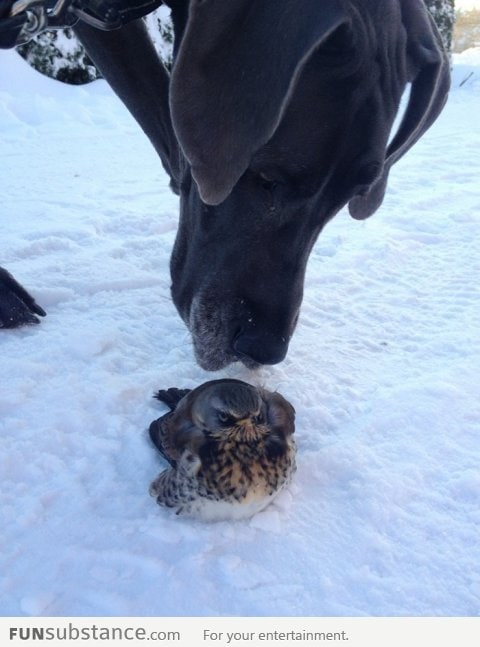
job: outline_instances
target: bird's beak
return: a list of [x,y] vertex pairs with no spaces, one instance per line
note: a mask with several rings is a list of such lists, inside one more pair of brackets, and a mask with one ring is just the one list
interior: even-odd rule
[[252,436],[256,434],[256,429],[250,418],[246,418],[239,420],[237,423],[241,428],[246,437]]

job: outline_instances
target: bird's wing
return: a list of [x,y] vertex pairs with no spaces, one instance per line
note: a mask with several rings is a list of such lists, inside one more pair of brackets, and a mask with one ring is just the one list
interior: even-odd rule
[[281,429],[286,436],[295,432],[295,409],[280,393],[263,390],[262,395],[267,407],[267,418],[268,424],[274,428]]
[[262,396],[266,404],[267,410],[267,422],[269,431],[265,440],[265,445],[266,451],[270,459],[282,456],[291,451],[294,446],[292,435],[295,430],[295,409],[283,396],[276,392],[263,391]]
[[176,463],[178,456],[176,456],[176,452],[172,449],[170,439],[171,434],[170,432],[171,418],[172,414],[170,412],[151,423],[149,429],[149,435],[153,443],[165,459],[174,467],[176,467]]
[[[196,427],[183,410],[176,410],[165,415],[153,423],[150,428],[150,435],[154,443],[164,457],[169,461],[172,466],[176,466],[181,457],[187,450],[197,457],[201,446],[205,441],[204,433]],[[153,434],[152,427],[154,428]]]

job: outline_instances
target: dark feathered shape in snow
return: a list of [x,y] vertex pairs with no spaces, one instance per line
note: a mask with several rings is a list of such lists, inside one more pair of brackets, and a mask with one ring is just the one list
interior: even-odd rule
[[171,465],[151,483],[150,492],[160,505],[175,508],[177,512],[209,520],[240,518],[249,517],[268,505],[283,487],[288,484],[295,469],[294,408],[282,395],[234,379],[222,379],[207,382],[192,390],[171,389],[158,391],[154,396],[169,406],[171,411],[151,423],[149,431],[151,439],[162,455]]

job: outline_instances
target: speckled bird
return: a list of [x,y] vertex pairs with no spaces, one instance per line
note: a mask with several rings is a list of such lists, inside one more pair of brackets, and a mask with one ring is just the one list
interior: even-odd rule
[[178,513],[207,520],[236,519],[249,517],[266,507],[284,486],[288,484],[295,469],[294,408],[282,395],[233,379],[222,379],[207,382],[192,390],[171,389],[158,391],[154,397],[168,405],[171,411],[151,423],[149,431],[151,439],[162,455],[171,464],[151,483],[150,492],[160,505],[175,508]]

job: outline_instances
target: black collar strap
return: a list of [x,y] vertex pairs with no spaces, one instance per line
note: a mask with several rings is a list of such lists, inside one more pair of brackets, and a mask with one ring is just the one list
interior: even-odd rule
[[71,11],[81,20],[99,29],[108,30],[116,29],[131,21],[144,16],[151,12],[162,4],[162,0],[136,0],[136,2],[121,0],[72,0],[70,7]]
[[79,20],[85,22],[98,29],[107,30],[117,29],[129,22],[146,15],[161,5],[163,0],[138,0],[134,1],[114,0],[0,0],[0,48],[9,49],[26,42],[44,30],[72,26]]

